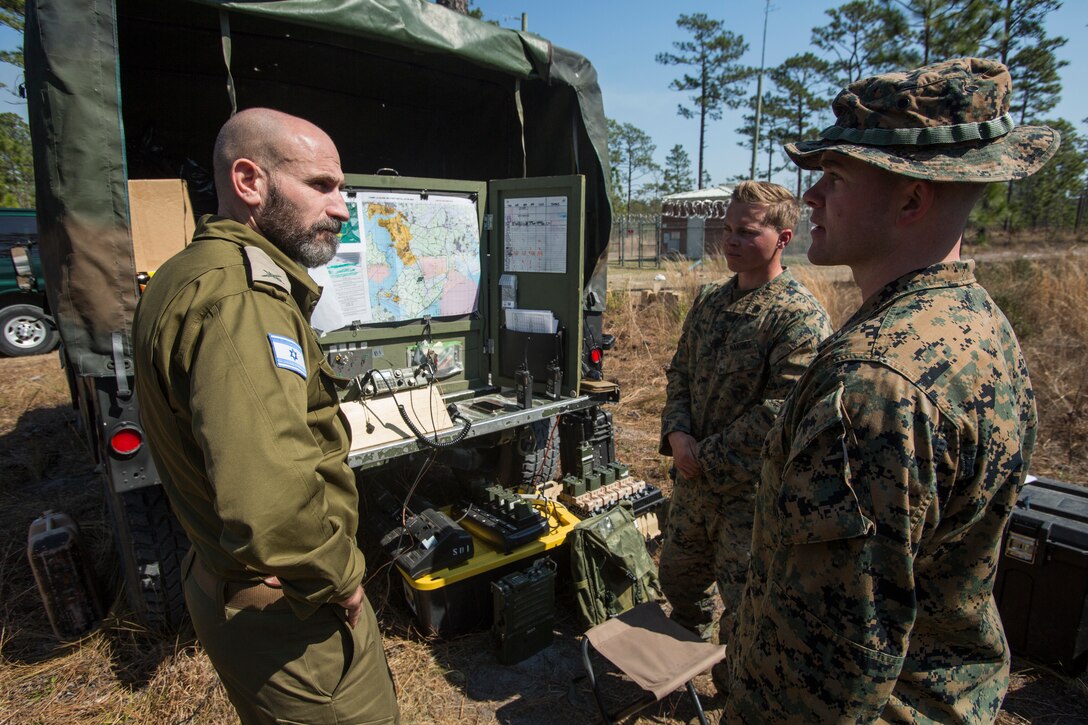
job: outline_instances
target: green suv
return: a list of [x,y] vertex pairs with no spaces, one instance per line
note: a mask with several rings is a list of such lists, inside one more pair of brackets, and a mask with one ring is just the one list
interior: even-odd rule
[[56,347],[60,336],[49,313],[37,243],[37,222],[35,209],[0,208],[0,353],[9,356],[23,356],[47,353]]

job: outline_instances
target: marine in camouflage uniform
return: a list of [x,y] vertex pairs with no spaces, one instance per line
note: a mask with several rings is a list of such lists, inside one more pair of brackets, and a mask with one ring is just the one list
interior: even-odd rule
[[[234,204],[223,204],[234,180],[216,169],[221,211],[233,216],[205,216],[199,221],[192,243],[158,269],[140,300],[134,324],[136,379],[143,423],[171,505],[193,544],[183,572],[186,601],[198,639],[206,650],[243,722],[392,723],[399,715],[375,615],[361,588],[366,563],[357,545],[358,495],[354,474],[346,463],[351,431],[337,401],[331,372],[308,321],[321,292],[283,238],[335,237],[340,221],[326,217],[325,204],[346,217],[339,194],[339,159],[326,135],[303,121],[258,108],[236,115],[233,133],[287,145],[272,154],[249,142],[240,145],[268,167],[255,177],[277,188],[249,218]],[[307,228],[311,210],[322,220]]]
[[[916,70],[864,79],[845,89],[833,103],[838,122],[817,141],[786,145],[787,152],[802,168],[821,168],[824,176],[804,197],[814,210],[812,260],[847,260],[866,298],[859,311],[825,344],[790,396],[767,439],[762,480],[756,500],[751,566],[728,662],[732,680],[722,722],[993,722],[1008,686],[1009,653],[992,592],[1000,538],[1027,471],[1036,432],[1036,408],[1024,360],[1010,324],[958,255],[963,225],[984,181],[1024,178],[1051,158],[1060,140],[1048,127],[1014,127],[1007,114],[1011,80],[1002,64],[978,59],[959,59]],[[851,201],[885,225],[889,245],[873,253],[880,231],[862,217],[845,224]],[[909,238],[915,228],[934,234],[931,239]],[[898,265],[900,273],[880,279]]]
[[[662,588],[672,606],[672,619],[710,640],[717,628],[720,640],[727,641],[745,579],[750,544],[753,496],[760,469],[760,449],[784,397],[814,356],[817,343],[831,333],[829,318],[814,296],[786,269],[756,289],[740,289],[744,270],[724,283],[707,284],[700,292],[685,321],[678,346],[667,373],[667,398],[662,417],[660,453],[675,456],[669,436],[678,431],[690,434],[697,441],[696,454],[700,470],[694,477],[677,470],[659,568]],[[776,186],[791,206],[793,221],[797,216],[796,200],[784,188]],[[729,207],[731,213],[746,202],[733,201]],[[732,234],[727,214],[727,235]]]

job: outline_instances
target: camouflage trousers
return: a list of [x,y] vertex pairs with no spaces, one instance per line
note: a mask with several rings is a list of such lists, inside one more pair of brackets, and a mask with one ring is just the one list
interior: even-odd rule
[[[734,627],[736,611],[743,593],[749,563],[753,512],[752,492],[737,496],[724,496],[706,491],[708,487],[703,477],[690,481],[678,476],[674,487],[659,565],[660,583],[672,609],[672,619],[707,640],[712,640],[717,630],[719,643],[727,643]],[[715,671],[715,681],[721,680]]]

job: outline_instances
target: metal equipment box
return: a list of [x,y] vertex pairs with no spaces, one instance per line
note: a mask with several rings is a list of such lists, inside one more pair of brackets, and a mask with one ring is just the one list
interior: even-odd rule
[[560,503],[549,500],[533,501],[548,517],[550,527],[547,533],[507,554],[498,546],[474,536],[474,557],[456,566],[438,570],[413,579],[400,569],[406,600],[426,633],[446,637],[486,629],[491,626],[493,619],[493,598],[491,583],[509,574],[522,570],[544,556],[554,555],[579,520]]
[[[563,473],[580,477],[586,475],[594,468],[604,468],[616,460],[612,414],[598,408],[592,410],[564,415],[560,420],[560,451],[561,465]],[[587,467],[583,462],[584,455],[592,452],[592,460]]]
[[1025,485],[1010,519],[1002,542],[994,591],[1010,646],[1014,653],[1045,663],[1059,666],[1069,673],[1081,672],[1088,661],[1088,487],[1038,477]]
[[492,638],[498,661],[505,665],[515,664],[544,649],[552,643],[555,620],[555,591],[556,565],[553,559],[546,557],[536,560],[528,569],[507,575],[491,583],[494,606],[494,622],[492,628]]

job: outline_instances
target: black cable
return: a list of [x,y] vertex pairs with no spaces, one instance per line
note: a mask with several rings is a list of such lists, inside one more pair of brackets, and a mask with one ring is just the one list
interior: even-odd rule
[[414,424],[403,405],[396,403],[399,412],[403,420],[420,443],[432,448],[439,449],[450,448],[460,443],[467,435],[471,428],[472,422],[461,414],[452,403],[447,409],[452,421],[460,420],[464,422],[462,429],[449,441],[441,442],[437,440],[437,432],[434,440],[429,438]]
[[[403,405],[397,400],[396,395],[388,379],[381,375],[373,375],[372,377],[381,377],[402,419],[418,441],[428,447],[435,449],[444,449],[453,447],[462,442],[471,429],[472,424],[469,419],[460,414],[455,405],[451,404],[447,407],[447,411],[450,415],[452,421],[463,420],[463,427],[451,440],[443,442],[437,441],[437,431],[433,440],[427,437],[415,424],[411,419]],[[382,358],[390,370],[395,370],[391,362]],[[434,384],[433,375],[430,384]],[[426,365],[428,372],[431,366]],[[372,373],[378,372],[372,369]]]

